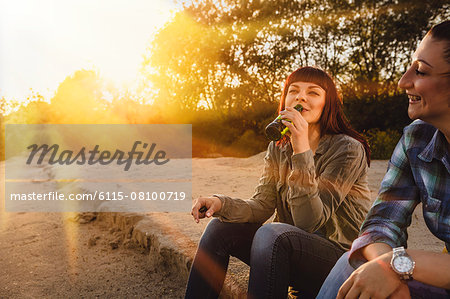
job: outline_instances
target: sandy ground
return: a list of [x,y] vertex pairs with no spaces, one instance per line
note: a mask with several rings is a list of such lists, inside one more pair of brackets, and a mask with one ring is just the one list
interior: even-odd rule
[[9,213],[7,219],[3,218],[0,233],[0,298],[104,298],[108,297],[119,298],[182,298],[185,281],[162,269],[155,269],[148,261],[145,251],[134,247],[132,243],[127,246],[121,243],[121,232],[103,227],[101,222],[94,221],[82,224],[71,213]]
[[[156,269],[149,263],[145,252],[131,244],[122,242],[121,233],[107,227],[102,227],[102,222],[79,220],[74,214],[64,213],[5,213],[2,203],[0,210],[0,297],[21,298],[39,298],[84,297],[89,298],[124,297],[177,298],[182,297],[185,283],[174,273],[169,273],[164,269]],[[258,180],[262,167],[263,153],[244,159],[231,158],[193,159],[193,197],[215,193],[221,193],[236,197],[247,198],[251,196]],[[416,209],[410,230],[410,247],[442,251],[443,243],[430,234],[426,228],[419,209]],[[174,230],[190,238],[193,242],[197,242],[208,220],[195,224],[188,212],[165,216]],[[387,166],[387,161],[373,161],[369,173],[370,187],[374,198]]]

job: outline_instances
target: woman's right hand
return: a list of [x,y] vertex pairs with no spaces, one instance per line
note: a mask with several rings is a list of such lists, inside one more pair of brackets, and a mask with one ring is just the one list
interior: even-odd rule
[[[221,211],[219,210],[223,207],[222,206],[221,200],[217,197],[212,196],[210,197],[201,197],[202,196],[199,197],[193,201],[193,204],[191,212],[196,222],[199,223],[199,219],[205,218],[205,216],[209,218],[210,217],[216,212]],[[206,207],[206,212],[202,212],[198,211],[203,207]]]
[[280,114],[282,117],[282,122],[285,126],[289,128],[291,143],[293,150],[293,154],[301,153],[305,152],[310,149],[309,139],[308,134],[309,126],[307,121],[305,120],[300,112],[291,107],[286,107],[285,110],[281,111]]

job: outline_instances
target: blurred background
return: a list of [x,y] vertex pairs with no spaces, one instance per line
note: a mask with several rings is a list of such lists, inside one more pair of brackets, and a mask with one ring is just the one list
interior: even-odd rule
[[401,134],[402,128],[410,122],[407,113],[408,98],[396,85],[407,66],[418,43],[430,26],[450,17],[449,1],[398,0],[370,1],[346,0],[268,0],[118,1],[0,0],[0,84],[1,158],[4,159],[5,123],[43,124],[193,124],[193,157],[249,156],[265,150],[269,141],[264,137],[264,127],[276,116],[283,83],[289,73],[302,66],[313,65],[323,68],[334,77],[343,97],[345,112],[353,126],[368,138],[374,159],[388,159]]

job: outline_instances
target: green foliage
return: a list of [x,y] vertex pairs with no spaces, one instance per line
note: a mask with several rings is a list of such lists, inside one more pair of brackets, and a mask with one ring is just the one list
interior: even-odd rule
[[[207,149],[203,142],[199,152],[219,151],[224,154],[229,146],[243,148],[253,147],[246,140],[263,138],[263,128],[275,114],[282,84],[287,75],[299,66],[316,65],[326,70],[335,77],[343,95],[345,110],[353,126],[360,132],[377,128],[382,131],[391,130],[398,132],[410,122],[406,114],[407,98],[397,89],[397,82],[409,63],[411,54],[430,25],[450,16],[450,10],[446,1],[398,0],[366,1],[340,0],[268,0],[264,1],[206,0],[193,0],[187,4],[155,37],[146,53],[142,69],[145,80],[142,85],[151,86],[155,91],[152,95],[156,109],[165,115],[170,114],[172,120],[183,122],[190,120],[194,125],[194,132],[211,140],[211,147]],[[205,121],[204,126],[197,122],[204,111],[211,111],[215,118],[214,122]],[[264,119],[253,114],[264,104],[274,110],[264,113]],[[253,144],[255,148],[260,148],[259,141]]]
[[4,123],[191,123],[193,127],[193,155],[197,157],[217,154],[241,156],[254,154],[265,149],[268,142],[264,135],[264,127],[275,117],[283,81],[289,73],[301,66],[316,65],[326,70],[335,77],[344,98],[344,109],[353,126],[360,132],[365,132],[372,147],[373,158],[388,158],[404,126],[410,122],[406,114],[408,100],[397,88],[396,83],[404,71],[419,40],[431,24],[450,17],[450,9],[446,1],[398,0],[365,1],[357,0],[268,0],[263,1],[241,0],[193,0],[157,33],[145,54],[142,66],[142,94],[121,93],[105,83],[95,71],[81,70],[66,78],[60,85],[55,95],[48,103],[38,95],[32,95],[28,102],[5,117],[6,101],[2,98],[0,102],[0,146],[4,145]]
[[383,131],[389,129],[399,132],[407,125],[411,122],[407,114],[408,100],[407,96],[404,94],[394,94],[396,95],[389,96],[383,95],[377,98],[369,98],[358,99],[356,98],[344,99],[344,109],[345,113],[353,127],[360,132],[372,129],[377,128]]
[[54,97],[51,100],[51,108],[47,113],[51,119],[51,123],[61,124],[94,123],[104,123],[106,119],[110,119],[111,117],[108,112],[102,93],[104,83],[100,77],[95,71],[89,70],[80,70],[75,72],[72,76],[68,76],[59,86]]
[[229,146],[236,152],[236,156],[250,156],[258,153],[262,151],[263,146],[267,146],[268,142],[255,133],[253,130],[246,130],[242,135],[237,137],[235,141]]
[[444,17],[450,14],[445,1],[397,0],[370,1],[332,0],[299,0],[233,1],[194,0],[158,33],[147,52],[143,67],[144,75],[156,90],[155,101],[163,105],[180,105],[190,110],[197,110],[200,103],[224,116],[231,108],[245,108],[255,100],[274,102],[279,98],[281,83],[290,72],[302,65],[317,65],[329,71],[340,83],[344,97],[359,99],[375,98],[395,94],[397,90],[396,83],[409,61],[418,41],[435,18],[440,15]]
[[389,129],[385,130],[387,131],[382,131],[376,128],[377,129],[372,129],[368,131],[364,134],[367,139],[371,149],[371,159],[389,159],[391,156],[393,151],[401,136],[400,132]]
[[260,152],[266,149],[268,142],[264,134],[264,129],[267,124],[275,118],[276,105],[259,104],[244,111],[237,109],[230,111],[230,116],[226,118],[218,118],[214,111],[204,110],[195,113],[196,117],[190,121],[193,127],[193,156],[198,157],[213,156],[216,154],[227,156],[249,156]]

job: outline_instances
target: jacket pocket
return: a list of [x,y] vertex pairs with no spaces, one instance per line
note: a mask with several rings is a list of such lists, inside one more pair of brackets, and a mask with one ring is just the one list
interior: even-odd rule
[[432,233],[436,235],[438,233],[439,223],[440,213],[441,211],[442,201],[438,199],[428,196],[424,196],[423,199],[423,213],[424,219],[428,227]]

